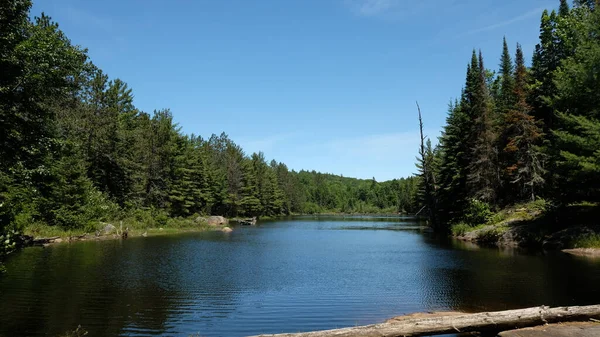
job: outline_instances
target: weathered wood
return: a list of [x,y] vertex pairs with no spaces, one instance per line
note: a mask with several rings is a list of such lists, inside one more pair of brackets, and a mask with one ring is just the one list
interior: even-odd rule
[[251,226],[256,225],[257,219],[256,217],[252,217],[254,218],[244,219],[239,219],[238,222],[241,225]]
[[56,236],[52,237],[42,238],[33,239],[32,242],[33,245],[41,245],[53,242],[61,238],[59,237],[61,236]]
[[524,309],[468,314],[463,314],[415,315],[408,316],[404,318],[400,317],[378,324],[329,330],[300,333],[291,333],[262,335],[258,337],[389,337],[434,335],[461,332],[486,331],[502,331],[511,329],[535,326],[549,323],[573,321],[586,321],[592,318],[600,318],[600,305],[593,305],[589,306],[580,306],[551,308],[544,306]]

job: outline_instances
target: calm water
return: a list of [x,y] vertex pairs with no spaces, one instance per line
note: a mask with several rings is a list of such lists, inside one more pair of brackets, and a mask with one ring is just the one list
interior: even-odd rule
[[218,232],[59,245],[46,248],[29,248],[8,260],[8,274],[0,278],[0,336],[58,336],[80,325],[90,332],[89,336],[185,336],[198,333],[202,336],[240,336],[263,333],[291,332],[340,327],[379,322],[398,314],[434,310],[460,310],[469,311],[496,310],[541,305],[600,304],[600,263],[559,253],[545,254],[528,254],[512,250],[484,249],[436,238],[409,218],[303,218],[266,222],[256,227],[237,228],[230,235]]

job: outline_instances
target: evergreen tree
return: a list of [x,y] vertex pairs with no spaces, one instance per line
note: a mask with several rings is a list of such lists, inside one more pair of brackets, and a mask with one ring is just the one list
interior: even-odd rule
[[239,210],[241,215],[252,216],[257,216],[261,214],[263,210],[263,207],[259,198],[259,191],[256,182],[256,171],[252,164],[251,160],[245,159],[242,163],[242,173],[240,191]]
[[521,198],[529,198],[535,201],[536,190],[544,181],[541,160],[542,155],[537,148],[542,137],[542,133],[535,120],[530,114],[531,109],[526,100],[528,94],[527,73],[521,46],[517,45],[514,94],[515,104],[509,111],[506,120],[505,136],[508,142],[504,148],[506,169],[510,182],[518,187],[510,190],[512,193],[508,194],[511,201],[517,201]]
[[558,15],[562,17],[569,15],[570,9],[567,0],[560,0]]
[[559,126],[553,132],[556,139],[556,144],[559,155],[557,162],[559,176],[558,180],[559,192],[558,199],[565,202],[580,200],[596,201],[600,200],[600,154],[598,150],[600,146],[600,94],[598,90],[600,86],[600,25],[600,13],[587,7],[580,9],[578,16],[573,16],[571,20],[573,25],[581,24],[575,35],[575,42],[578,46],[573,55],[563,61],[561,66],[555,73],[557,93],[552,100],[552,107],[557,111]]
[[[446,223],[453,218],[459,218],[462,214],[467,202],[467,168],[469,163],[470,147],[469,141],[470,139],[470,121],[461,104],[457,102],[449,105],[449,112],[446,123],[439,141],[440,162],[438,166],[439,184],[438,196],[439,196],[438,206],[440,214],[440,223]],[[470,73],[470,65],[467,72]]]
[[469,166],[468,183],[469,194],[473,197],[489,203],[496,202],[496,189],[498,185],[498,171],[495,161],[497,157],[495,146],[496,136],[494,132],[489,99],[485,77],[485,69],[481,52],[480,51],[478,61],[472,65],[472,69],[474,82],[471,86],[469,94],[470,113],[473,120],[472,139],[472,147],[471,158]]
[[503,43],[503,50],[501,58],[500,69],[500,79],[499,96],[497,102],[497,107],[501,115],[505,114],[508,110],[514,103],[514,97],[513,93],[514,89],[513,66],[512,60],[509,51],[507,43],[506,38],[504,38]]

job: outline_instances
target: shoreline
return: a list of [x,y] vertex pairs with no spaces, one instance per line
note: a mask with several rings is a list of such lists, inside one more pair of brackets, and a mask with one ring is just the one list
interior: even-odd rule
[[26,247],[41,246],[45,247],[58,244],[92,241],[124,240],[130,238],[141,238],[189,233],[216,232],[231,233],[233,230],[228,223],[223,225],[209,225],[187,226],[175,228],[171,227],[155,227],[126,229],[126,231],[117,230],[109,233],[99,233],[99,231],[92,233],[80,231],[75,232],[71,231],[62,231],[54,229],[51,235],[34,235],[26,229],[20,237],[18,250]]

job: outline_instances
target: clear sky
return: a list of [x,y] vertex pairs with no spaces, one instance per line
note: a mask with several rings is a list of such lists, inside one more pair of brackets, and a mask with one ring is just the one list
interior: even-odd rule
[[557,8],[557,0],[171,0],[35,0],[32,14],[37,15],[43,11],[57,21],[74,43],[88,48],[92,61],[113,78],[121,78],[133,89],[136,107],[148,112],[169,107],[183,131],[206,137],[224,131],[248,153],[262,150],[267,158],[282,161],[295,170],[306,169],[382,181],[409,175],[415,172],[414,160],[418,144],[418,128],[415,101],[420,102],[428,135],[436,139],[446,118],[448,101],[460,95],[472,49],[482,49],[487,68],[497,69],[502,45],[502,37],[506,35],[513,54],[517,42],[521,43],[529,60],[539,35],[539,19],[544,8]]

